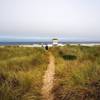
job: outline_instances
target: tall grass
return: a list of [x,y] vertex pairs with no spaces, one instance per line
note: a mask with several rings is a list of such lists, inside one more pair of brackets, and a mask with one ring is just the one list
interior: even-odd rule
[[[56,73],[55,78],[56,76],[55,83],[54,92],[55,96],[55,100],[99,100],[100,98],[100,46],[87,47],[85,46],[66,46],[64,47],[52,47],[50,51],[55,55],[56,61]],[[76,59],[71,59],[74,57]]]
[[48,55],[43,48],[32,48],[16,47],[10,46],[8,47],[0,48],[0,100],[41,100],[41,92],[42,82],[42,78],[46,69],[48,62]]

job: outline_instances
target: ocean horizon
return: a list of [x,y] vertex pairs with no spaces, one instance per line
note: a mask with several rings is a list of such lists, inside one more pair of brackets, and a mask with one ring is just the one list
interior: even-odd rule
[[[24,42],[18,41],[20,42],[16,41],[18,42],[0,42],[0,45],[6,45],[4,46],[9,45],[27,45],[40,44],[46,44],[44,45],[52,44],[52,42],[48,41],[45,42],[41,41],[42,42],[38,41],[36,42],[32,41],[34,42],[30,42],[22,41]],[[74,41],[70,42],[72,41],[61,42],[61,41],[58,43],[63,44],[100,44],[100,42],[92,42],[88,41],[86,42],[87,41],[83,42],[74,42],[76,41],[72,42]]]

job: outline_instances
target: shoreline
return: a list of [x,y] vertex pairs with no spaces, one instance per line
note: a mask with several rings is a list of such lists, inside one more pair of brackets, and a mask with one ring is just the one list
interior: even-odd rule
[[[44,46],[48,45],[48,47],[53,47],[53,44],[15,44],[3,45],[4,44],[0,45],[0,47],[12,46],[25,47],[46,47]],[[62,44],[64,43],[59,43],[55,46],[68,46],[66,45],[73,46],[90,46],[88,47],[93,46],[100,46],[100,43],[68,43]]]

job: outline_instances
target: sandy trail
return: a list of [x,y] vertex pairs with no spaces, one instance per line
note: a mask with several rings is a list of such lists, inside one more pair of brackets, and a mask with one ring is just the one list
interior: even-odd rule
[[54,98],[52,91],[54,85],[54,81],[55,69],[55,61],[54,57],[50,52],[49,57],[49,62],[48,67],[43,78],[43,86],[42,90],[43,100],[53,100]]

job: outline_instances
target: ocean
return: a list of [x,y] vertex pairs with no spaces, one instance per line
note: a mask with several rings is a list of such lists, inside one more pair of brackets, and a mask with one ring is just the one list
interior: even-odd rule
[[[40,44],[49,45],[47,44],[52,44],[52,42],[0,42],[1,47],[3,44],[4,46],[9,45],[7,46],[12,45],[27,45]],[[58,42],[61,44],[100,44],[100,42],[87,42],[89,41],[85,42],[72,42],[66,41],[68,42]]]

